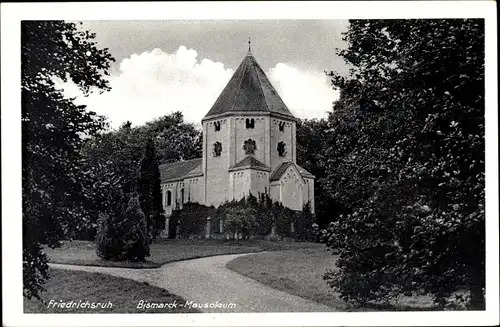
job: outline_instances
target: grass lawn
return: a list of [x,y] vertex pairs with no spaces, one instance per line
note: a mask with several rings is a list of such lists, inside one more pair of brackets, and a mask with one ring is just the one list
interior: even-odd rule
[[137,268],[156,268],[166,263],[176,261],[225,254],[232,254],[282,250],[302,248],[313,248],[324,247],[323,245],[314,243],[290,242],[274,242],[262,240],[241,240],[237,241],[207,240],[196,240],[159,240],[150,245],[150,250],[151,256],[147,258],[146,262],[122,262],[106,261],[101,259],[96,255],[95,244],[89,241],[64,241],[61,247],[54,249],[46,248],[45,251],[49,257],[49,261],[53,263],[82,265],[95,266],[120,267]]
[[392,310],[435,310],[429,297],[402,297],[391,307],[375,305],[367,307],[355,307],[340,300],[321,277],[327,269],[334,269],[336,256],[325,250],[325,245],[315,247],[263,253],[236,258],[228,263],[227,267],[232,270],[279,290],[324,304],[342,311],[376,311],[381,310],[385,311]]
[[[102,274],[76,271],[70,271],[55,269],[50,269],[50,276],[45,287],[48,290],[42,294],[45,304],[39,300],[35,299],[28,300],[24,299],[24,313],[142,313],[184,313],[199,312],[195,309],[179,307],[170,309],[166,308],[144,309],[138,309],[137,306],[140,300],[147,301],[151,303],[184,303],[183,299],[176,295],[171,294],[167,291],[160,288],[154,287],[146,283],[140,283],[130,280]],[[111,303],[111,308],[88,309],[86,308],[56,308],[48,307],[50,300],[67,302],[72,301],[75,303],[82,302],[96,303],[99,302],[106,304]]]

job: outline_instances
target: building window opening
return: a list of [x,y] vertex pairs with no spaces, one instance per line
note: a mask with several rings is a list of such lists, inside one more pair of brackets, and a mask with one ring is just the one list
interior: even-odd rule
[[255,122],[254,118],[249,119],[248,117],[246,120],[246,128],[249,129],[253,129],[255,126]]
[[214,157],[216,157],[221,156],[222,148],[222,144],[218,141],[214,143],[213,148],[213,153]]
[[184,189],[181,189],[180,194],[181,192],[181,202],[183,205],[184,201]]
[[286,151],[286,147],[285,143],[281,141],[281,142],[278,143],[277,147],[278,155],[281,157],[285,157],[287,152]]
[[215,132],[220,131],[221,125],[220,121],[216,121],[218,122],[214,122],[214,124]]
[[172,202],[172,195],[171,191],[167,191],[167,206],[171,206]]
[[246,155],[254,155],[256,150],[257,150],[256,144],[254,140],[250,139],[249,139],[244,142],[243,150],[244,149]]
[[284,131],[285,123],[286,122],[280,122],[279,125],[279,131],[283,132]]

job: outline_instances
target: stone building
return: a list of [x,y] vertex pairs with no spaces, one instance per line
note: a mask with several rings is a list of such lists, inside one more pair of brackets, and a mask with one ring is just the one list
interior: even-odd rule
[[203,136],[203,157],[198,159],[160,165],[164,209],[167,217],[171,214],[173,209],[187,202],[196,202],[201,204],[218,206],[226,201],[239,200],[251,193],[258,198],[260,194],[267,193],[273,201],[277,201],[294,210],[301,210],[309,200],[314,213],[314,176],[296,163],[296,119],[285,105],[250,51],[249,51],[216,101],[202,120]]

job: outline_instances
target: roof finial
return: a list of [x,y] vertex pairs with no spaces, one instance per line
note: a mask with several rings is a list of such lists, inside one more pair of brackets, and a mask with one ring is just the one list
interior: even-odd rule
[[248,52],[251,52],[251,41],[250,36],[248,42],[249,45]]

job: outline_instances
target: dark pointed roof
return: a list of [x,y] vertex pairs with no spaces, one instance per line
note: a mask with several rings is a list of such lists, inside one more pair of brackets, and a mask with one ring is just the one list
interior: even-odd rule
[[294,117],[271,84],[264,72],[250,51],[246,56],[210,110],[206,115],[204,119],[213,116],[231,112],[269,112],[287,116],[294,118]]
[[230,172],[232,170],[236,170],[250,168],[255,168],[267,170],[271,170],[266,165],[255,158],[251,156],[247,156],[233,166],[229,168]]
[[159,165],[160,177],[161,181],[164,182],[182,179],[188,175],[197,175],[202,174],[201,169],[202,162],[202,158],[198,158],[190,160],[185,161],[163,164]]

